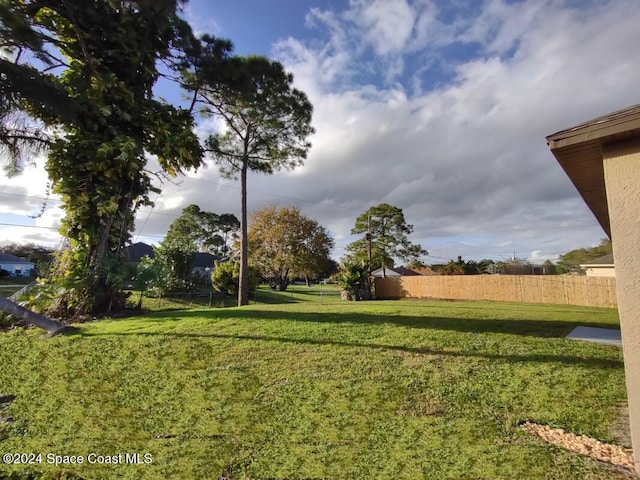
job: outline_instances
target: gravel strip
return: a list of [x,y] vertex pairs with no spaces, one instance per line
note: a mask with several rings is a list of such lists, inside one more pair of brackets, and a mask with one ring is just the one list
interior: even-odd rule
[[566,432],[562,429],[554,429],[549,426],[526,422],[521,425],[522,429],[530,433],[539,437],[546,442],[556,445],[574,452],[589,456],[603,462],[605,462],[634,471],[633,453],[631,449],[598,441],[590,437]]

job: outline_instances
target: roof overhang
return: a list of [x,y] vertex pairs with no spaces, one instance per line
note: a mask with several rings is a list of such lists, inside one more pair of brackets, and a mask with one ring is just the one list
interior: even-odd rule
[[608,236],[611,237],[603,163],[603,146],[612,143],[633,138],[640,138],[640,104],[589,121],[546,137],[549,148],[576,188]]

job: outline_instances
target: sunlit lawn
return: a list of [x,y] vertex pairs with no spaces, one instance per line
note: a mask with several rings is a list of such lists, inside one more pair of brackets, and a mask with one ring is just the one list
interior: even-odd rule
[[[142,465],[31,466],[30,471],[69,472],[84,478],[194,479],[337,478],[386,479],[476,479],[570,479],[623,478],[605,464],[542,443],[519,430],[518,424],[529,419],[611,442],[610,425],[625,397],[621,352],[615,347],[571,341],[563,338],[576,324],[618,328],[616,310],[544,305],[540,306],[500,303],[389,301],[351,303],[325,302],[300,288],[279,298],[290,303],[253,304],[242,308],[206,308],[149,313],[143,317],[83,324],[77,334],[44,339],[35,331],[0,334],[0,395],[17,395],[7,412],[16,422],[0,426],[0,452],[53,452],[63,455],[150,453],[153,463]],[[0,471],[26,472],[28,467],[0,465]]]

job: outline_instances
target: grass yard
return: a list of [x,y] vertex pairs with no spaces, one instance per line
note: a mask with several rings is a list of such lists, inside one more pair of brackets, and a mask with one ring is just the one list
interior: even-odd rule
[[48,472],[55,480],[71,473],[83,479],[264,479],[268,478],[391,479],[598,479],[625,478],[624,474],[603,463],[544,444],[520,430],[517,425],[527,420],[559,427],[607,441],[615,441],[611,428],[619,406],[626,402],[622,356],[616,347],[571,341],[563,338],[574,326],[618,327],[617,311],[578,307],[462,302],[382,301],[352,303],[322,303],[299,287],[287,303],[257,304],[242,308],[204,308],[157,312],[131,319],[109,320],[81,325],[78,334],[42,339],[38,331],[12,331],[0,335],[0,395],[17,395],[0,417],[12,416],[14,423],[0,423],[0,452],[28,452],[67,455],[150,453],[152,464],[54,466],[43,464],[26,467],[0,464],[0,472]]
[[[340,291],[333,285],[313,285],[309,287],[298,285],[292,285],[284,292],[278,292],[263,285],[253,292],[249,292],[249,298],[250,304],[275,304],[309,302],[324,304],[341,302]],[[199,307],[229,307],[237,305],[237,294],[226,294],[219,292],[204,291],[199,292],[171,294],[165,297],[155,297],[143,295],[142,307],[146,310],[171,310]],[[140,291],[132,291],[130,298],[131,304],[137,304],[140,295]]]
[[9,297],[25,286],[31,283],[35,280],[33,277],[6,277],[1,279],[0,280],[0,297],[7,298]]

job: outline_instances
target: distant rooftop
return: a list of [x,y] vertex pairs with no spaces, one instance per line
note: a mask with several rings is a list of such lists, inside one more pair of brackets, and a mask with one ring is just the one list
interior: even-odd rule
[[613,254],[608,254],[598,258],[579,264],[582,265],[613,265],[614,263],[614,259]]
[[0,252],[0,262],[15,263],[32,263],[34,262],[29,262],[27,259],[18,257],[14,255],[2,252]]
[[149,258],[154,258],[154,251],[153,247],[143,242],[138,242],[123,248],[124,255],[127,261],[134,262],[140,262],[144,256],[149,256]]

